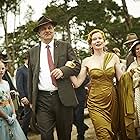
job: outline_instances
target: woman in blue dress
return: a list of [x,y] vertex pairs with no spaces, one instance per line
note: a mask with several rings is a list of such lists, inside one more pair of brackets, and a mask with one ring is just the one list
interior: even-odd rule
[[27,140],[27,139],[24,134],[16,118],[15,110],[14,107],[10,94],[10,88],[8,82],[2,79],[3,76],[5,72],[5,67],[3,62],[1,60],[0,63],[0,140]]

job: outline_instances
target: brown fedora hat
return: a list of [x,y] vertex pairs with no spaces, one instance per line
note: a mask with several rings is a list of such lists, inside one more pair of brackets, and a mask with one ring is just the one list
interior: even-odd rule
[[128,34],[126,38],[126,42],[124,42],[124,45],[131,43],[132,43],[139,38],[137,36],[135,33],[131,33],[129,34]]
[[58,23],[54,21],[47,17],[43,16],[42,17],[41,16],[37,22],[37,26],[33,29],[34,32],[38,32],[39,27],[46,24],[50,23],[55,27],[57,24]]

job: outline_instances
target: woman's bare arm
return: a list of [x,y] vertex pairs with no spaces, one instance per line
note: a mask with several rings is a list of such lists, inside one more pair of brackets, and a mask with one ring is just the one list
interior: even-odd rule
[[77,77],[75,76],[71,76],[70,78],[76,89],[77,88],[84,82],[84,81],[87,75],[87,67],[85,65],[86,61],[84,60],[83,60],[80,72],[78,76]]
[[6,113],[2,111],[1,106],[0,109],[0,117],[1,117],[5,119],[7,119],[7,114]]

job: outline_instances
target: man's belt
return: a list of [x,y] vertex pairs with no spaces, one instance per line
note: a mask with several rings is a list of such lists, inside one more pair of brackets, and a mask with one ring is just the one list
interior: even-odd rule
[[41,94],[45,94],[49,96],[56,95],[58,94],[58,90],[54,91],[49,91],[39,90],[40,95]]

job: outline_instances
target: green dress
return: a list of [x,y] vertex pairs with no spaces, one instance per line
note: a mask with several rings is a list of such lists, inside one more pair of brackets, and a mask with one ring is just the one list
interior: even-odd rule
[[[96,135],[98,140],[111,140],[114,136],[116,129],[117,131],[118,119],[117,112],[116,112],[118,107],[117,106],[117,101],[116,92],[113,80],[115,76],[115,70],[114,66],[112,67],[106,68],[106,67],[111,60],[114,54],[110,53],[106,53],[108,54],[105,54],[103,67],[102,69],[94,68],[89,71],[89,75],[91,79],[89,96],[88,97],[87,105],[89,112],[89,114],[95,128]],[[115,119],[115,123],[113,122]]]

